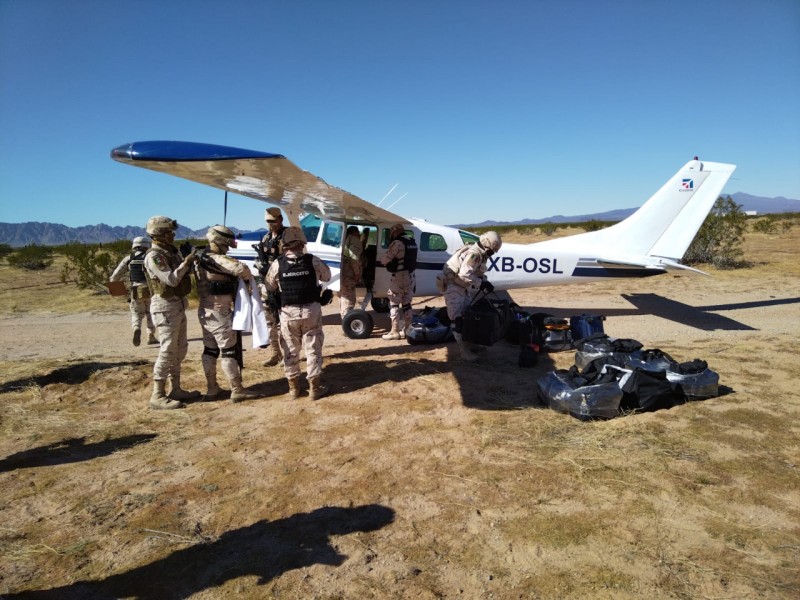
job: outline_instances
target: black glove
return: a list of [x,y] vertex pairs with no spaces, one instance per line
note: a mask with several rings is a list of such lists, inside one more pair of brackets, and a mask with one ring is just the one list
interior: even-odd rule
[[193,247],[190,242],[186,241],[179,246],[179,250],[183,258],[185,258],[192,252],[193,248]]
[[487,280],[483,280],[480,285],[480,289],[481,291],[485,291],[490,293],[494,291],[494,286],[491,282]]

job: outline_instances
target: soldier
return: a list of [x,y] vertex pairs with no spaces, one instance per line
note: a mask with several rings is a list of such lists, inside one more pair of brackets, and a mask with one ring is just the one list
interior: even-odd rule
[[[270,207],[265,210],[265,219],[268,228],[259,245],[259,258],[256,262],[256,266],[263,280],[275,259],[279,257],[281,253],[280,243],[287,228],[283,226],[283,215],[278,207]],[[269,342],[270,354],[262,366],[275,366],[280,362],[282,357],[279,339],[280,324],[278,320],[280,305],[280,298],[278,292],[270,292],[265,288],[261,288],[262,298],[267,308],[265,315],[269,328]]]
[[[388,295],[390,306],[391,331],[381,337],[386,340],[398,340],[405,337],[405,329],[411,326],[413,313],[411,305],[415,286],[415,271],[417,255],[417,245],[414,239],[405,236],[405,228],[403,224],[395,224],[390,231],[390,237],[391,241],[386,252],[380,259],[382,263],[392,275],[389,286]],[[404,327],[400,326],[401,318],[404,322]]]
[[448,316],[451,321],[454,332],[454,336],[458,344],[462,359],[470,361],[478,358],[465,346],[462,337],[463,313],[471,301],[470,290],[480,289],[491,292],[494,288],[485,275],[487,261],[489,257],[498,252],[502,244],[500,236],[494,231],[489,231],[481,235],[477,243],[465,245],[453,254],[443,268],[443,276],[446,287],[444,294]]
[[[184,407],[182,400],[189,400],[201,397],[198,391],[189,392],[181,389],[180,378],[181,364],[188,351],[186,308],[188,304],[186,297],[191,291],[191,279],[189,273],[195,258],[194,248],[184,259],[173,243],[178,225],[175,220],[162,216],[154,216],[148,220],[146,230],[154,243],[146,254],[144,264],[148,286],[152,294],[150,310],[160,344],[160,349],[153,370],[154,389],[148,405],[155,409],[174,409]],[[165,392],[167,378],[171,379],[171,390],[168,397]]]
[[252,278],[249,268],[236,259],[226,255],[230,247],[237,248],[237,243],[233,231],[223,225],[216,225],[208,229],[206,236],[210,248],[198,252],[194,267],[199,298],[198,316],[203,332],[204,351],[201,359],[207,383],[207,392],[203,400],[212,400],[222,391],[217,384],[217,358],[221,356],[221,366],[231,385],[231,403],[257,398],[257,394],[247,392],[242,385],[242,372],[236,356],[240,350],[237,334],[232,328],[234,299],[237,292],[239,278],[248,281]]
[[301,227],[288,227],[284,233],[283,238],[284,255],[273,262],[265,280],[266,287],[271,291],[280,290],[281,298],[281,309],[280,318],[281,334],[280,339],[282,348],[285,373],[288,380],[291,399],[297,399],[300,393],[298,385],[300,373],[299,360],[301,345],[305,351],[310,398],[315,401],[328,393],[328,387],[321,384],[323,334],[319,281],[328,282],[331,276],[330,269],[316,256],[304,253],[306,239]]
[[356,297],[356,287],[361,278],[362,270],[362,260],[363,248],[358,228],[352,225],[347,228],[346,236],[342,252],[342,264],[340,278],[340,313],[342,318],[355,307]]
[[150,241],[144,237],[135,237],[132,242],[132,252],[123,258],[110,277],[110,281],[121,281],[128,273],[130,284],[130,303],[131,323],[133,331],[133,346],[140,346],[142,324],[145,320],[148,333],[148,344],[157,344],[158,342],[154,334],[155,330],[149,310],[151,294],[147,285],[144,269],[144,260],[145,254],[150,245]]

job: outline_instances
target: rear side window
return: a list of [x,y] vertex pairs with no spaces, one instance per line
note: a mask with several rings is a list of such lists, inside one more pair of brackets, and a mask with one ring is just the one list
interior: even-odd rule
[[420,246],[422,251],[447,251],[447,245],[443,236],[433,233],[422,233]]
[[[390,228],[385,228],[381,230],[381,248],[388,248],[391,241],[390,236]],[[403,236],[414,240],[414,231],[407,229],[404,232]]]

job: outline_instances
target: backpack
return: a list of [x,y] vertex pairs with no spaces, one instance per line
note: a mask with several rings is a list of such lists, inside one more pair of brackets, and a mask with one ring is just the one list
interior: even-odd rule
[[569,322],[565,319],[556,317],[546,313],[534,313],[530,318],[533,327],[534,343],[538,344],[542,351],[553,352],[566,350],[572,348],[572,336],[570,330]]

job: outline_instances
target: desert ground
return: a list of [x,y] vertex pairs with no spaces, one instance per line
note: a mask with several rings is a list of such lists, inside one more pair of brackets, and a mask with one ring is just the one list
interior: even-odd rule
[[[263,350],[245,351],[245,383],[264,398],[234,405],[226,400],[192,404],[180,411],[148,410],[155,346],[132,347],[125,300],[94,295],[59,283],[57,269],[32,274],[0,264],[0,487],[0,598],[194,598],[362,599],[367,598],[649,598],[799,598],[800,592],[800,403],[797,341],[800,324],[800,226],[778,234],[748,234],[744,251],[751,268],[725,271],[705,267],[711,277],[692,274],[513,291],[510,296],[525,309],[561,315],[603,314],[608,335],[637,339],[680,360],[703,359],[720,374],[721,396],[651,413],[629,414],[607,421],[584,422],[539,406],[535,381],[546,372],[573,364],[574,352],[544,354],[533,370],[517,367],[517,347],[499,341],[474,364],[459,362],[454,344],[424,346],[380,340],[389,318],[377,314],[374,336],[361,342],[344,337],[335,305],[325,307],[325,379],[333,393],[319,401],[289,400],[281,367],[262,368]],[[200,331],[194,310],[189,311],[190,349],[184,368],[184,387],[203,390]],[[442,305],[441,298],[419,299],[415,308]],[[507,240],[534,241],[520,234]]]

